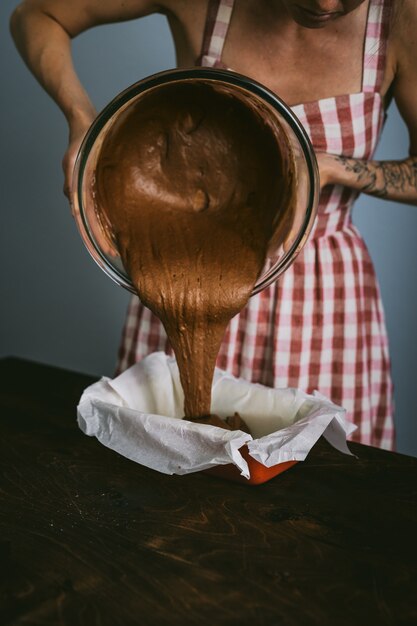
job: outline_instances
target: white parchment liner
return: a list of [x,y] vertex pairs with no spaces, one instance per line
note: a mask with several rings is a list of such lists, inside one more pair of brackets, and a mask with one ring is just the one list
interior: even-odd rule
[[216,368],[212,390],[212,412],[224,418],[237,411],[246,422],[253,436],[240,431],[230,431],[207,425],[196,424],[183,420],[183,393],[175,359],[159,352],[150,355],[114,379],[103,378],[85,390],[78,406],[78,425],[85,434],[96,437],[103,444],[129,459],[166,474],[185,474],[202,470],[221,464],[234,463],[246,478],[250,477],[249,468],[239,450],[246,443],[252,457],[267,467],[289,460],[304,460],[312,447],[322,434],[332,446],[344,453],[351,454],[345,440],[357,427],[345,419],[345,410],[316,392],[311,396],[297,389],[273,389],[236,378]]

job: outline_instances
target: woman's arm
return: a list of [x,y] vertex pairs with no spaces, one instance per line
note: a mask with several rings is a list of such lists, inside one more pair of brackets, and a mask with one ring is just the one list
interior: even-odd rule
[[395,76],[393,84],[393,95],[401,115],[408,129],[410,142],[409,157],[396,161],[369,161],[326,154],[318,154],[322,188],[327,184],[341,184],[371,195],[402,203],[417,205],[417,35],[417,2],[413,0],[403,0],[398,6],[390,42],[395,54]]
[[74,69],[71,53],[71,39],[80,33],[96,25],[132,19],[162,10],[160,4],[149,0],[24,0],[12,14],[10,25],[13,38],[18,49],[29,68],[39,82],[60,107],[69,124],[69,146],[63,161],[65,177],[64,191],[69,198],[73,167],[77,152],[84,136],[96,114],[95,109],[80,81]]
[[340,184],[370,195],[398,202],[417,205],[417,157],[411,157],[398,161],[370,161],[334,155],[317,153],[320,175],[321,187],[330,184]]

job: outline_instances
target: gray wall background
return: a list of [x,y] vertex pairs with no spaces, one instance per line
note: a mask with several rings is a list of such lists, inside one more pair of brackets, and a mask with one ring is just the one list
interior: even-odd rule
[[[61,161],[67,141],[67,128],[62,114],[34,80],[16,52],[8,31],[8,19],[18,0],[4,0],[0,5],[0,115],[1,279],[0,356],[14,355],[71,369],[99,375],[112,375],[128,294],[111,282],[90,258],[80,239],[62,191]],[[399,452],[417,455],[417,279],[417,208],[362,197],[355,207],[354,218],[367,243],[379,277],[387,319],[396,396],[396,420]],[[174,53],[166,21],[158,15],[134,22],[100,27],[80,36],[73,44],[76,65],[82,80],[99,110],[120,91],[146,75],[175,66]],[[396,109],[392,105],[377,158],[404,158],[408,150],[407,133]]]

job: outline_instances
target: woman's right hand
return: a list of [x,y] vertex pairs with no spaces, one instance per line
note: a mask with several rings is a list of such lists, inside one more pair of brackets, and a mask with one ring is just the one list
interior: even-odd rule
[[75,128],[70,126],[69,137],[69,144],[62,161],[62,166],[64,174],[64,183],[63,192],[70,202],[71,210],[73,206],[72,190],[73,188],[73,178],[75,162],[82,142],[90,126],[94,119],[92,116],[91,119],[81,125],[77,125]]
[[[65,195],[69,200],[72,216],[76,217],[75,209],[73,199],[74,168],[77,156],[83,140],[96,116],[95,112],[88,117],[84,123],[75,125],[70,124],[69,143],[62,161],[62,166],[65,178],[63,191]],[[103,230],[103,236],[100,242],[101,251],[106,255],[114,258],[118,256],[118,251],[115,243],[107,231]]]

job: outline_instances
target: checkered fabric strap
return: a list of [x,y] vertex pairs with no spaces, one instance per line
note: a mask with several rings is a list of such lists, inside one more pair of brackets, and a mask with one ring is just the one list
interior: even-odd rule
[[366,92],[380,91],[386,63],[386,47],[389,30],[391,11],[391,0],[370,0],[369,12],[366,31],[364,53],[363,81],[362,90]]
[[213,67],[222,65],[221,60],[224,45],[234,5],[234,0],[209,0],[202,50],[199,61],[201,65]]

